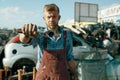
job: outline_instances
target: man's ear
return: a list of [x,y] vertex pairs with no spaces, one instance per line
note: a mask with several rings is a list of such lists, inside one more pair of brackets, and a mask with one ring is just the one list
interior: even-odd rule
[[45,21],[44,15],[43,18]]
[[59,17],[59,21],[61,17],[61,16],[60,14]]

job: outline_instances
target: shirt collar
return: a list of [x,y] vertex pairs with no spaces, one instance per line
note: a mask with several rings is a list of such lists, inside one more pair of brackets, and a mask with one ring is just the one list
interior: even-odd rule
[[[56,39],[55,36],[51,36],[47,34],[47,35],[51,40],[56,41],[60,39],[61,37],[62,31],[63,33],[63,28],[59,27],[58,26],[58,30],[60,34],[59,35]],[[47,31],[49,31],[48,29]]]

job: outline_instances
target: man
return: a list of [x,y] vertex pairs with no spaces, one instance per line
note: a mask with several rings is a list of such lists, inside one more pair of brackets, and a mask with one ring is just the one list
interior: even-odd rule
[[32,43],[36,42],[39,45],[41,53],[38,56],[38,60],[37,67],[39,67],[38,71],[37,69],[36,80],[70,80],[70,76],[68,72],[68,67],[73,72],[74,76],[74,80],[78,80],[76,67],[75,62],[73,59],[72,47],[72,40],[71,35],[69,31],[64,31],[63,28],[59,27],[58,24],[59,21],[61,16],[60,16],[59,12],[60,13],[58,6],[54,4],[49,4],[44,6],[44,14],[43,18],[47,26],[48,31],[47,32],[42,34],[41,32],[40,35],[37,31],[37,26],[33,24],[25,24],[22,29],[22,33],[24,34],[20,34],[20,41],[24,43]]

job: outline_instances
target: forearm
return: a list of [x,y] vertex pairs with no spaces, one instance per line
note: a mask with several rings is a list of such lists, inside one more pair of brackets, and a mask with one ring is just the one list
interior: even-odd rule
[[20,41],[23,43],[28,43],[30,40],[30,38],[25,36],[24,34],[20,34]]
[[[74,60],[72,60],[68,62],[69,69],[71,70],[75,78],[78,78],[78,75],[77,68],[76,64]],[[75,80],[76,80],[77,79],[75,79]]]

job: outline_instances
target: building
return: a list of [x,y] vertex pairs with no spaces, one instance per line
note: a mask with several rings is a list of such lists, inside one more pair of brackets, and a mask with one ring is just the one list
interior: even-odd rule
[[112,23],[120,22],[120,5],[115,5],[117,6],[112,6],[105,9],[101,10],[98,11],[98,18],[100,22],[114,22]]

